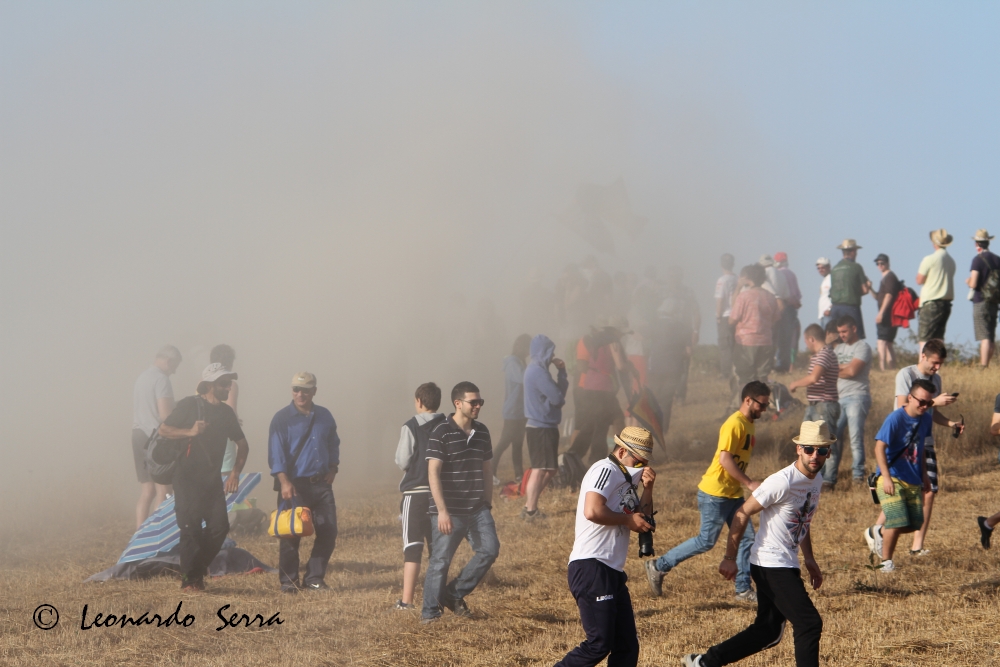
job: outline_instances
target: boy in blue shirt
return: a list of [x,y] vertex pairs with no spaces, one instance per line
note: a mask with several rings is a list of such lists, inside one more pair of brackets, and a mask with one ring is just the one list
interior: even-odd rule
[[895,570],[892,558],[899,534],[918,531],[923,523],[923,494],[931,489],[927,472],[924,451],[924,439],[931,434],[933,420],[928,412],[937,389],[929,380],[918,379],[914,381],[903,406],[890,413],[876,435],[876,456],[880,476],[875,486],[886,520],[882,530],[881,571],[887,573]]

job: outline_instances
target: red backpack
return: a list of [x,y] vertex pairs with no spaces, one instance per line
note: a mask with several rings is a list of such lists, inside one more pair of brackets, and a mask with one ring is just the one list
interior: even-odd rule
[[900,281],[901,288],[897,295],[891,310],[891,326],[909,328],[909,321],[914,318],[919,307],[919,298],[912,288],[906,287],[904,283]]

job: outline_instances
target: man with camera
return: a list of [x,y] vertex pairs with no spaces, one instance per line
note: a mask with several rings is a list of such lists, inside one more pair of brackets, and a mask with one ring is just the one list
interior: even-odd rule
[[[651,533],[653,529],[652,492],[656,474],[647,464],[652,452],[652,437],[648,430],[637,427],[626,427],[615,439],[616,448],[611,455],[593,464],[581,483],[576,516],[575,540],[568,568],[569,588],[577,602],[586,640],[568,653],[555,667],[590,667],[599,663],[610,654],[607,664],[619,667],[635,666],[638,660],[639,646],[633,610],[624,569],[631,530],[640,534],[640,556],[652,554]],[[637,483],[643,483],[642,496],[638,494]]]
[[[335,421],[329,410],[313,403],[317,389],[316,376],[307,372],[299,372],[292,378],[292,402],[274,415],[270,425],[268,456],[271,473],[275,478],[279,506],[293,503],[310,509],[315,529],[315,538],[303,581],[306,590],[323,591],[330,589],[323,579],[336,542],[337,534],[337,516],[332,484],[338,471],[340,442]],[[279,580],[282,593],[296,594],[299,589],[299,556],[300,536],[280,539],[279,552]]]
[[[225,403],[233,380],[237,379],[237,374],[227,370],[219,362],[206,366],[197,389],[199,395],[183,398],[158,428],[162,438],[188,441],[182,449],[173,481],[176,519],[180,535],[179,551],[183,590],[204,590],[207,568],[218,553],[229,530],[225,494],[235,492],[239,485],[239,477],[248,456],[249,446],[234,411]],[[220,471],[228,439],[234,441],[237,447],[236,461],[223,486]]]

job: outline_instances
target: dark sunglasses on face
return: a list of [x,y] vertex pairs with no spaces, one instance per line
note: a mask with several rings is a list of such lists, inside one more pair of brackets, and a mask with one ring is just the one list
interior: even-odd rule
[[763,403],[757,400],[756,398],[750,397],[751,400],[759,406],[762,411],[766,411],[769,407],[769,402],[763,402]]
[[825,457],[829,455],[830,451],[830,447],[818,447],[802,445],[801,446],[804,453],[810,456],[815,452],[820,456]]
[[933,399],[929,400],[918,399],[915,395],[909,394],[910,397],[918,403],[919,407],[924,408],[930,408],[933,404]]
[[482,407],[485,403],[485,399],[472,399],[474,400],[460,399],[464,402],[469,403],[473,407]]
[[293,387],[292,389],[293,393],[311,393],[313,388],[298,387]]

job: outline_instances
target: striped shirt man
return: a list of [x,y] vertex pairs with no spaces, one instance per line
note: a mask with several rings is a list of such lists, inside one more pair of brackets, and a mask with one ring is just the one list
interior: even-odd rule
[[[455,422],[452,415],[432,430],[428,442],[426,458],[442,461],[440,476],[444,500],[448,514],[462,516],[474,514],[486,505],[486,485],[493,481],[483,479],[483,462],[492,459],[492,447],[490,434],[486,426],[480,422],[473,420],[473,431],[467,435]],[[438,514],[438,509],[432,496],[428,512],[433,515]]]
[[839,365],[837,357],[830,346],[825,346],[818,352],[812,355],[809,366],[808,372],[810,376],[818,365],[822,370],[819,380],[806,388],[806,396],[808,401],[830,401],[835,402],[839,400],[837,385],[839,370]]

